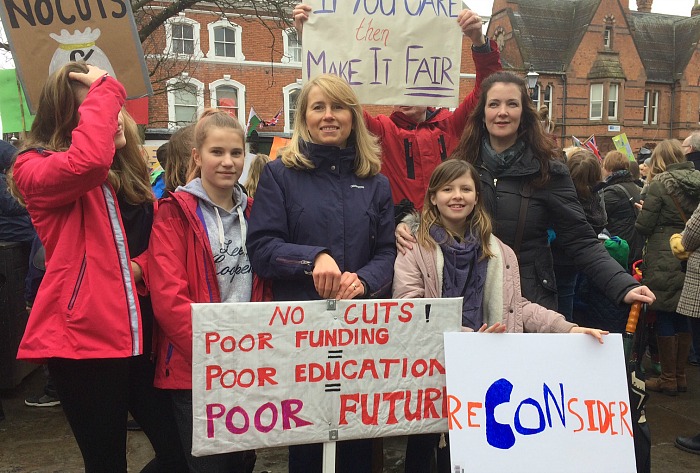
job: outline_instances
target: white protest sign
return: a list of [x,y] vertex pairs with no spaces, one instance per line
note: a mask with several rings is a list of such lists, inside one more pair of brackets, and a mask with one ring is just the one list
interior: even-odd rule
[[336,308],[329,308],[329,301],[220,304],[193,304],[193,455],[203,455],[275,446],[313,443],[423,432],[438,432],[447,430],[444,366],[443,332],[460,331],[462,299],[356,300],[335,301]]
[[342,77],[353,87],[361,102],[366,104],[435,106],[456,107],[458,103],[462,44],[462,34],[456,19],[463,7],[461,1],[454,0],[308,0],[312,9],[303,31],[302,80],[307,80],[323,73],[331,73]]
[[446,333],[445,348],[449,405],[451,471],[458,473],[477,471],[482,473],[511,471],[532,472],[536,471],[632,473],[636,472],[632,422],[621,336],[617,333],[606,336],[602,346],[591,336],[580,334],[500,334]]

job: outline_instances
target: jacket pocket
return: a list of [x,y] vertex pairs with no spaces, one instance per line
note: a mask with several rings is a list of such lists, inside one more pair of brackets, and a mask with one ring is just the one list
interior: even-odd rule
[[84,254],[78,275],[72,291],[71,296],[68,303],[67,310],[72,311],[75,305],[77,299],[84,279],[86,268],[86,255]]

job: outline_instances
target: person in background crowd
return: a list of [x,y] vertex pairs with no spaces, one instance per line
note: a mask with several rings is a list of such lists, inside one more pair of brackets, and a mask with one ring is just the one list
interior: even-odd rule
[[587,221],[565,164],[552,159],[554,145],[542,129],[523,79],[509,72],[497,72],[483,82],[479,102],[474,113],[470,116],[459,145],[453,154],[453,158],[465,160],[475,165],[481,176],[483,202],[494,223],[494,234],[515,251],[519,261],[523,297],[551,309],[557,308],[557,292],[547,231],[552,226],[561,245],[579,269],[587,274],[615,303],[652,302],[655,297],[647,287],[639,285],[600,245],[595,232]]
[[82,454],[86,473],[123,473],[127,470],[126,453],[126,423],[129,410],[139,423],[153,445],[156,456],[141,472],[181,472],[187,470],[174,419],[165,399],[153,386],[153,365],[150,358],[151,338],[147,301],[137,296],[137,284],[141,286],[146,248],[153,218],[154,200],[135,122],[123,110],[126,94],[122,85],[100,68],[73,62],[65,65],[49,77],[42,90],[35,119],[28,137],[12,168],[11,190],[25,203],[46,251],[46,272],[17,354],[18,359],[47,362],[64,411]]
[[[347,83],[337,76],[324,74],[308,81],[299,93],[293,135],[289,146],[282,149],[280,157],[265,166],[256,191],[250,222],[247,246],[253,268],[260,276],[271,280],[274,301],[370,298],[387,298],[390,294],[395,256],[394,219],[391,192],[387,178],[379,173],[381,162],[379,144],[366,128],[357,96]],[[372,439],[361,439],[337,442],[336,471],[340,473],[370,473],[372,460]],[[322,469],[322,444],[289,446],[289,473],[320,473]]]
[[629,256],[626,268],[631,268],[634,262],[642,258],[642,250],[646,239],[636,230],[635,225],[639,211],[634,204],[641,201],[640,189],[634,181],[633,177],[629,170],[632,163],[625,154],[618,151],[609,151],[603,161],[603,173],[605,180],[605,186],[603,190],[603,194],[608,223],[606,227],[611,235],[618,236],[626,241],[629,247]]
[[682,143],[682,148],[687,160],[690,162],[692,162],[696,170],[700,170],[700,130],[692,132]]
[[669,243],[670,236],[683,230],[688,217],[700,203],[700,171],[696,171],[691,163],[686,160],[680,144],[677,140],[665,140],[658,144],[652,155],[648,192],[636,222],[636,229],[647,238],[644,250],[643,281],[657,294],[657,300],[649,307],[657,313],[656,329],[661,367],[661,377],[646,380],[646,390],[664,393],[673,396],[687,390],[685,367],[690,348],[691,340],[687,317],[678,313],[677,309],[685,277],[681,262],[672,253]]
[[[700,204],[695,210],[686,224],[681,241],[683,246],[690,254],[687,263],[686,275],[677,310],[678,313],[689,317],[693,334],[696,340],[700,332],[700,251],[697,251],[700,246]],[[693,437],[684,437],[680,436],[675,439],[675,445],[682,450],[700,455],[700,433]]]
[[[491,221],[480,198],[481,184],[477,171],[471,164],[460,160],[449,160],[437,166],[431,178],[419,221],[411,218],[410,227],[418,242],[410,251],[398,255],[395,264],[393,287],[393,298],[422,298],[463,297],[462,324],[464,331],[490,332],[583,333],[592,335],[602,343],[602,336],[608,332],[581,327],[566,321],[562,315],[527,300],[520,293],[518,262],[514,252],[491,233]],[[438,473],[450,473],[449,448],[440,448],[440,434],[409,435],[406,448],[405,473],[431,473],[431,459],[437,455]]]
[[[432,171],[451,154],[458,142],[464,126],[478,99],[481,82],[492,73],[501,70],[500,54],[496,43],[482,35],[482,19],[473,11],[464,8],[458,15],[457,21],[463,33],[472,43],[472,56],[476,70],[475,88],[465,98],[453,113],[445,108],[435,108],[408,104],[395,107],[391,116],[379,115],[374,117],[365,111],[363,115],[368,130],[379,138],[382,150],[382,173],[388,177],[396,210],[397,222],[413,208],[420,209]],[[311,7],[304,4],[297,4],[292,13],[300,38],[304,24],[311,11]]]
[[155,385],[169,393],[175,411],[180,437],[191,472],[230,473],[252,473],[256,457],[253,451],[228,453],[196,457],[191,454],[193,439],[192,372],[192,336],[191,303],[245,302],[262,300],[262,293],[253,294],[253,275],[245,248],[247,224],[245,214],[249,213],[252,201],[247,198],[238,182],[245,154],[245,133],[239,122],[225,112],[209,109],[202,114],[194,129],[195,144],[190,163],[190,181],[184,187],[179,187],[162,201],[154,223],[149,250],[149,272],[147,280],[154,297],[154,310],[158,331]]
[[157,147],[156,154],[157,163],[150,172],[150,183],[156,199],[160,199],[163,195],[165,191],[165,170],[164,170],[167,160],[167,142]]
[[259,153],[255,157],[251,163],[248,175],[244,187],[248,196],[254,198],[260,176],[264,167],[270,160],[269,156],[265,154]]
[[191,164],[192,150],[194,147],[194,134],[195,124],[191,124],[175,131],[166,145],[165,154],[167,157],[165,160],[165,188],[167,193],[173,193],[178,187],[187,185],[188,170]]
[[[570,153],[566,163],[576,191],[578,200],[584,212],[587,221],[592,227],[596,235],[601,234],[607,223],[607,217],[600,192],[602,177],[601,167],[597,157],[589,150],[580,148]],[[554,264],[554,270],[557,284],[558,306],[558,311],[565,316],[567,321],[573,321],[573,309],[578,271],[571,259],[567,257],[556,236],[551,245]]]

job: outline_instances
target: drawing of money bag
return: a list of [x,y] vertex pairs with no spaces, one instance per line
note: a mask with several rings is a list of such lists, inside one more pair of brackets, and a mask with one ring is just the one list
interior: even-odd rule
[[104,52],[96,45],[96,41],[99,37],[101,33],[100,29],[92,29],[88,27],[82,32],[76,29],[72,35],[67,30],[62,29],[59,35],[52,33],[48,34],[51,38],[57,41],[59,45],[52,57],[49,68],[49,75],[65,64],[72,61],[79,61],[83,60],[108,72],[112,77],[116,77],[112,65]]

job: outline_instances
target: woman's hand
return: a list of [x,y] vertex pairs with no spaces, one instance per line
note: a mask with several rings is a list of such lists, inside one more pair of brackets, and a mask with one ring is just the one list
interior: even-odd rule
[[314,268],[312,274],[314,282],[315,288],[320,296],[324,299],[334,298],[338,292],[340,286],[341,276],[341,272],[336,262],[329,254],[322,252],[317,255],[314,261]]
[[143,273],[141,268],[139,264],[132,260],[130,263],[132,275],[135,284],[137,284],[143,281]]
[[478,333],[505,333],[506,331],[506,325],[502,323],[498,322],[489,327],[485,323],[479,328]]
[[339,288],[335,298],[339,300],[342,299],[352,299],[364,295],[365,290],[365,286],[359,278],[356,273],[345,272],[341,275]]
[[92,65],[88,65],[88,73],[73,72],[69,72],[69,79],[74,80],[81,83],[86,86],[89,87],[96,81],[108,74],[108,72],[102,69]]
[[485,38],[482,29],[482,20],[480,16],[473,11],[468,9],[463,9],[458,15],[457,20],[464,35],[470,38],[474,46],[481,46],[485,44]]
[[594,337],[602,344],[604,343],[603,336],[609,334],[609,332],[603,330],[584,327],[577,327],[572,328],[569,333],[581,333],[590,335]]
[[307,21],[309,17],[309,13],[311,12],[312,8],[308,5],[302,3],[296,5],[293,11],[293,18],[295,27],[298,33],[299,39],[301,39],[303,30],[303,24]]
[[629,291],[624,298],[624,302],[627,304],[631,304],[638,301],[643,303],[652,304],[656,299],[656,297],[650,289],[646,286],[637,286]]
[[412,244],[417,242],[415,238],[411,233],[409,229],[408,225],[402,222],[397,226],[395,231],[397,251],[405,255],[407,251],[413,248]]

